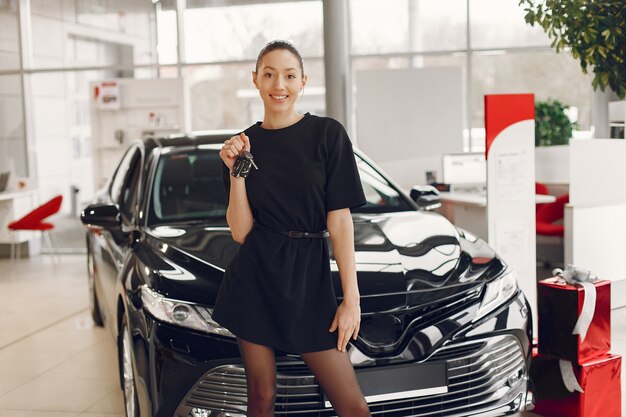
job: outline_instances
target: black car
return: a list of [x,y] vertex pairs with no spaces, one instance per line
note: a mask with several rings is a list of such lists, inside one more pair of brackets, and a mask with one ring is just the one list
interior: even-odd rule
[[[117,342],[120,377],[128,417],[246,416],[246,380],[234,335],[212,320],[212,309],[225,269],[240,245],[232,239],[225,217],[227,200],[222,174],[222,163],[218,153],[226,135],[192,135],[148,140],[133,142],[98,199],[80,214],[87,229],[88,270],[93,321],[108,328]],[[534,401],[528,377],[532,335],[530,308],[516,281],[516,276],[485,242],[455,227],[442,216],[428,209],[438,206],[438,197],[425,187],[414,187],[409,197],[357,149],[355,155],[368,204],[352,211],[362,315],[359,337],[348,344],[347,350],[374,416],[495,416],[511,414],[528,408]],[[277,372],[276,416],[335,416],[315,378],[297,354],[276,350]],[[339,303],[343,291],[330,245],[331,271]]]

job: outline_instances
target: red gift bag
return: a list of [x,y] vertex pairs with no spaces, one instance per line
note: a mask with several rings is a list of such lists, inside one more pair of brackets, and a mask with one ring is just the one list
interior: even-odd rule
[[567,360],[577,364],[582,364],[594,357],[606,354],[610,349],[610,281],[602,280],[593,282],[596,294],[595,308],[593,312],[593,317],[587,331],[584,340],[579,334],[572,334],[583,308],[585,297],[584,286],[565,283],[561,278],[551,278],[540,281],[538,285],[538,316],[539,354]]
[[559,359],[551,358],[540,355],[533,358],[530,374],[535,387],[535,407],[532,412],[547,417],[621,417],[621,355],[606,354],[579,365],[573,364],[572,368],[577,381],[584,392],[569,392],[565,386],[559,363]]

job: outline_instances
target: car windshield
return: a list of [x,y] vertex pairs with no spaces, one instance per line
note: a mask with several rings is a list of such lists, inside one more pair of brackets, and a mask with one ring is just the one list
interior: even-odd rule
[[397,190],[377,171],[368,163],[357,155],[355,155],[364,193],[366,198],[366,204],[351,211],[355,213],[384,213],[415,210]]
[[222,177],[222,162],[216,149],[192,149],[184,152],[169,152],[161,155],[156,170],[152,187],[149,216],[151,224],[159,223],[182,222],[197,220],[221,220],[225,222],[227,203],[227,198]]
[[[195,149],[182,152],[169,152],[161,155],[156,170],[151,193],[149,224],[197,221],[213,221],[226,223],[227,197],[222,176],[222,162],[218,153],[220,149]],[[367,202],[364,206],[352,210],[353,213],[381,213],[414,210],[400,193],[379,173],[369,164],[357,155],[355,156]]]

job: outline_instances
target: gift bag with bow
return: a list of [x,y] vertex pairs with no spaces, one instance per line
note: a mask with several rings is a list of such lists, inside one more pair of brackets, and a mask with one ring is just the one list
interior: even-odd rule
[[610,281],[600,280],[588,271],[568,265],[565,271],[555,270],[555,277],[540,281],[538,285],[538,318],[539,354],[571,362],[575,364],[582,364],[595,357],[603,355],[609,352],[611,335],[610,328]]
[[621,417],[621,356],[609,354],[597,356],[581,365],[577,365],[565,360],[537,355],[534,351],[530,373],[535,389],[536,401],[533,413],[547,417]]

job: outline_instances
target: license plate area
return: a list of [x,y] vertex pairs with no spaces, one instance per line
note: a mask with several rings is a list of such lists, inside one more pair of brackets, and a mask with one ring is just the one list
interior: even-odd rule
[[[440,394],[448,392],[447,362],[443,361],[418,364],[403,364],[372,368],[356,369],[356,376],[367,403]],[[332,406],[325,393],[323,393],[324,404],[327,409]]]

